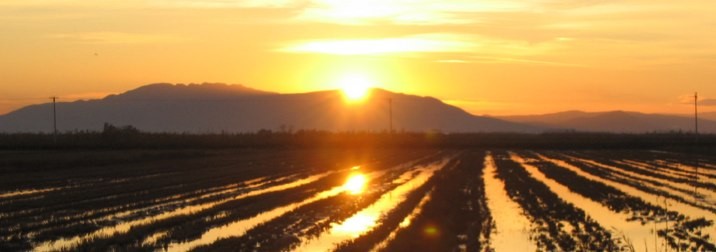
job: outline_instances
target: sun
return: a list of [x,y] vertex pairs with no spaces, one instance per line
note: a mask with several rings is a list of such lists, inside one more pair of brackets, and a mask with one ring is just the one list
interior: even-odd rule
[[343,76],[338,83],[343,93],[345,98],[349,101],[357,101],[365,99],[368,95],[373,83],[370,79],[363,75],[353,74],[349,75]]

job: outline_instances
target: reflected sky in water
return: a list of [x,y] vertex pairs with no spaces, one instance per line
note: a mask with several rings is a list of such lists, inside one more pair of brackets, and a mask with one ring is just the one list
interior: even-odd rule
[[393,209],[404,201],[408,194],[428,181],[428,180],[435,172],[444,167],[448,160],[446,159],[441,162],[433,164],[429,166],[415,169],[419,173],[411,179],[392,190],[382,195],[377,201],[345,220],[339,223],[333,223],[330,230],[320,235],[317,239],[307,240],[298,248],[294,251],[327,251],[332,249],[338,244],[358,237],[370,231],[379,224],[381,216],[387,214]]
[[361,194],[365,189],[366,185],[368,181],[366,176],[364,174],[360,173],[351,173],[346,181],[346,182],[343,187],[349,194],[358,195],[356,194]]

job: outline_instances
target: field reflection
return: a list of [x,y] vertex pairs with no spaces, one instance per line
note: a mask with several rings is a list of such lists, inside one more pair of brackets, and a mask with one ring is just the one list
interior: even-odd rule
[[[408,194],[428,181],[431,176],[446,165],[448,158],[439,162],[423,167],[416,168],[408,174],[414,174],[414,176],[394,189],[382,195],[377,201],[341,222],[333,223],[331,229],[314,239],[311,238],[304,241],[295,251],[327,251],[332,249],[339,244],[356,238],[369,232],[381,224],[381,218],[400,204],[405,200]],[[348,181],[351,181],[351,176]]]
[[351,173],[343,187],[347,192],[354,195],[361,194],[365,189],[365,187],[368,181],[365,175],[361,173]]

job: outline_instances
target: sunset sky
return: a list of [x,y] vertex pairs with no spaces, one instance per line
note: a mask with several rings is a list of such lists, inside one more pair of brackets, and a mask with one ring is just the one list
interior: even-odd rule
[[436,97],[473,113],[498,115],[543,113],[577,109],[589,111],[616,110],[686,114],[693,110],[686,102],[697,90],[703,98],[704,111],[716,111],[716,0],[639,0],[623,1],[601,0],[464,0],[456,1],[434,0],[296,0],[2,0],[0,7],[0,115],[32,103],[49,102],[48,97],[56,95],[63,101],[101,97],[157,82],[186,83],[217,82],[242,84],[259,89],[284,93],[336,89],[344,76],[360,76],[378,87],[393,91]]

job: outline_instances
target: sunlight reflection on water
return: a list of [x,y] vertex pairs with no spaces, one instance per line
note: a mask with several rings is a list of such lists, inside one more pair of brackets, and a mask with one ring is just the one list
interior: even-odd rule
[[486,201],[492,215],[494,221],[495,227],[491,236],[490,246],[496,251],[532,251],[536,250],[536,243],[530,239],[531,222],[524,214],[522,209],[516,202],[511,199],[505,189],[505,185],[503,181],[496,177],[497,172],[492,155],[488,153],[488,155],[485,160],[485,172],[483,176],[486,193]]
[[327,232],[320,235],[317,239],[307,240],[298,248],[294,251],[327,251],[332,249],[336,244],[356,238],[370,231],[375,227],[379,225],[379,221],[382,216],[386,214],[404,201],[408,194],[428,181],[429,178],[437,171],[444,167],[448,160],[447,158],[441,162],[422,168],[415,169],[421,171],[416,176],[405,183],[382,195],[377,201],[340,223],[332,224],[332,228]]
[[248,192],[243,194],[237,195],[233,197],[196,205],[192,205],[186,206],[156,215],[148,216],[144,218],[120,223],[116,225],[104,227],[91,233],[57,240],[44,242],[39,244],[35,244],[33,251],[55,251],[64,248],[71,248],[86,240],[101,237],[107,237],[128,232],[131,227],[145,225],[149,223],[162,220],[181,215],[190,215],[213,207],[226,202],[242,199],[267,193],[285,190],[311,183],[329,175],[334,172],[328,172],[310,176],[302,179]]
[[349,176],[346,182],[343,187],[345,190],[351,194],[355,195],[360,194],[363,192],[368,181],[365,175],[361,173],[354,173],[350,175]]

